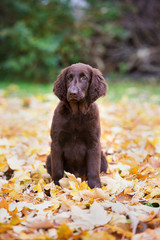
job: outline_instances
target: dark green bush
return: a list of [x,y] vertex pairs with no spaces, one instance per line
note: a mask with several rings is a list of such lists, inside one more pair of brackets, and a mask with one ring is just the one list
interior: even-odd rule
[[50,1],[45,0],[39,1],[41,0],[1,0],[0,5],[0,42],[1,46],[0,51],[0,77],[2,81],[5,78],[17,79],[44,82],[52,81],[60,68],[75,61],[80,61],[79,52],[81,47],[75,38],[74,33],[75,29],[74,24],[74,19],[69,6],[69,2],[67,1],[50,0]]

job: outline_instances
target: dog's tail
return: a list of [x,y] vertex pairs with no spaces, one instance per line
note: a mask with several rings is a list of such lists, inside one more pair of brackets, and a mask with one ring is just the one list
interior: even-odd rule
[[104,154],[102,150],[101,153],[101,170],[100,168],[101,172],[107,173],[105,172],[107,172],[108,164],[108,163]]
[[51,157],[50,153],[47,157],[46,164],[47,171],[51,176]]

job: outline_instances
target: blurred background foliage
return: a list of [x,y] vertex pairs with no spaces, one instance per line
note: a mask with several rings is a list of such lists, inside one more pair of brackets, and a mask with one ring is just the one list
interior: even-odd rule
[[0,0],[0,82],[10,78],[13,82],[18,80],[23,81],[30,81],[40,83],[46,83],[53,82],[61,69],[69,65],[80,61],[91,65],[100,69],[104,74],[113,73],[123,74],[146,75],[159,76],[160,72],[160,0],[85,0],[81,1],[57,0]]

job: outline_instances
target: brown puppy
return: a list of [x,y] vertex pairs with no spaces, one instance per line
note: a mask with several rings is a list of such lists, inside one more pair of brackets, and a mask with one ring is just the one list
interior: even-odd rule
[[56,184],[58,185],[60,180],[63,176],[64,170],[74,174],[76,177],[85,175],[88,180],[88,185],[92,188],[97,187],[101,187],[100,179],[99,175],[100,171],[106,172],[107,168],[107,162],[101,150],[100,139],[100,124],[98,107],[94,102],[101,96],[105,96],[107,89],[107,85],[100,71],[88,65],[79,63],[70,66],[63,70],[56,81],[53,90],[56,96],[61,100],[56,109],[53,117],[51,129],[51,137],[52,141],[51,146],[51,153],[47,158],[46,164],[48,172]]

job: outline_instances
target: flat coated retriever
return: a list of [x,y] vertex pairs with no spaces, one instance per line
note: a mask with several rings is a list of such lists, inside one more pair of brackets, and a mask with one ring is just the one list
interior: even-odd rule
[[51,152],[48,156],[46,162],[47,170],[56,184],[59,185],[59,180],[64,176],[64,170],[74,174],[77,177],[85,176],[88,180],[88,184],[90,188],[101,187],[99,172],[102,171],[106,172],[107,168],[107,162],[103,153],[101,150],[100,139],[100,128],[99,111],[95,101],[100,97],[105,95],[107,90],[107,85],[100,71],[88,65],[81,63],[77,63],[65,68],[58,77],[54,85],[54,89],[53,90],[55,94],[60,100],[60,102],[55,110],[52,122],[51,131],[51,137],[52,141],[51,146]]

